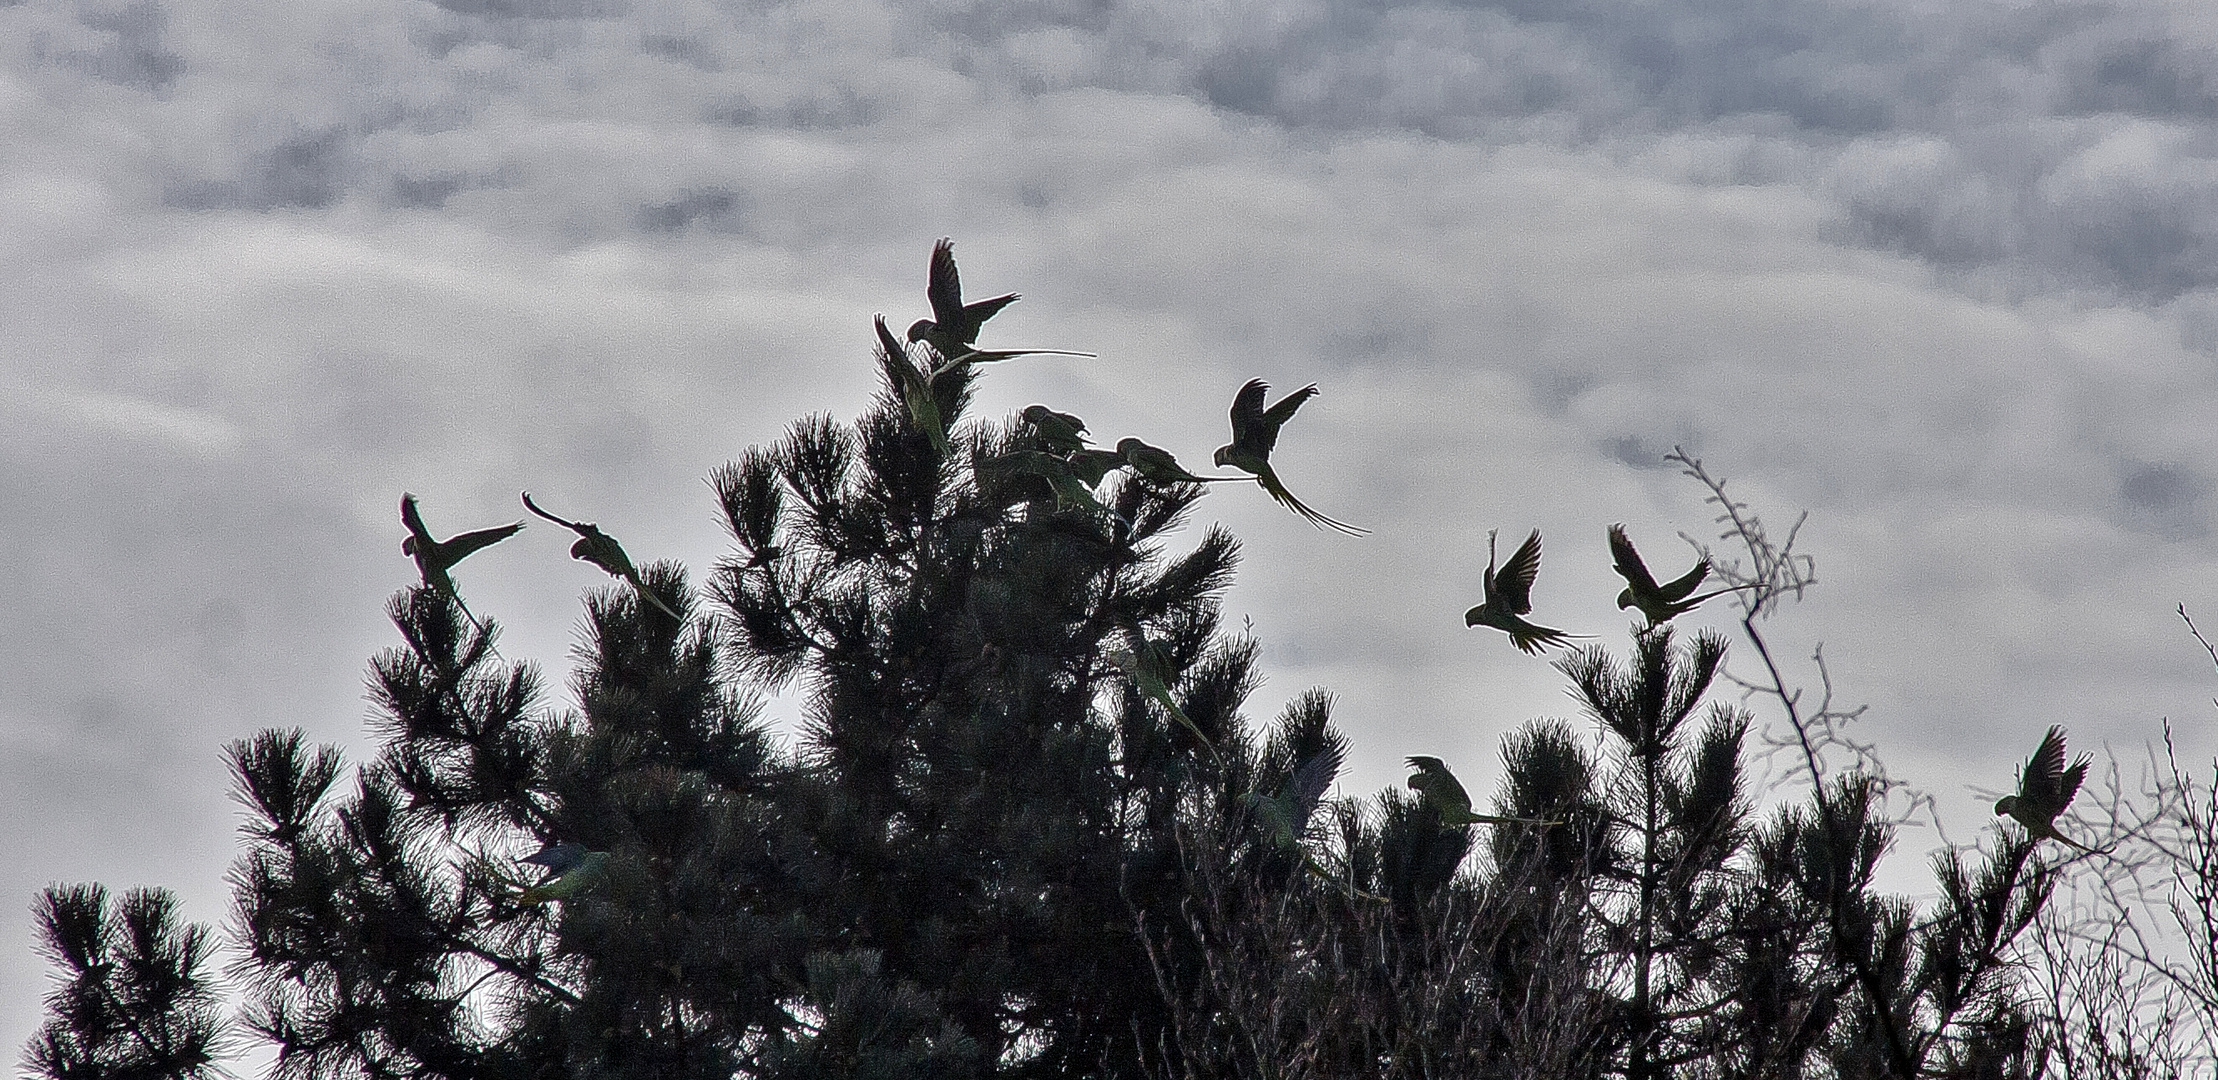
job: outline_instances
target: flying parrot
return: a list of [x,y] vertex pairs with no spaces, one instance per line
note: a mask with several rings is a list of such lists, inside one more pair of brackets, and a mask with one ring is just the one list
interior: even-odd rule
[[1239,390],[1230,410],[1233,441],[1215,450],[1214,461],[1218,467],[1232,467],[1254,475],[1257,484],[1283,505],[1318,527],[1329,527],[1351,535],[1362,535],[1368,531],[1318,513],[1295,498],[1280,481],[1268,460],[1281,428],[1307,399],[1319,392],[1313,383],[1264,409],[1269,384],[1260,379],[1252,379]]
[[1557,821],[1477,814],[1472,811],[1470,797],[1441,759],[1429,756],[1412,756],[1407,758],[1408,765],[1418,771],[1407,779],[1407,786],[1418,792],[1423,804],[1438,813],[1444,826],[1459,826],[1473,824],[1519,824],[1550,826],[1563,824]]
[[1489,564],[1483,579],[1484,596],[1481,604],[1468,610],[1465,617],[1467,626],[1486,626],[1505,631],[1519,650],[1534,654],[1548,647],[1567,644],[1569,638],[1579,636],[1531,623],[1520,617],[1531,611],[1530,592],[1538,569],[1540,554],[1540,533],[1536,528],[1497,573],[1495,566],[1496,531],[1489,531]]
[[419,569],[424,586],[460,604],[461,599],[450,576],[451,569],[464,558],[483,548],[512,536],[525,527],[523,522],[459,534],[443,541],[434,538],[422,520],[413,493],[404,493],[401,502],[401,519],[409,533],[402,545],[403,553],[413,557]]
[[1657,583],[1632,545],[1622,524],[1613,524],[1607,530],[1616,572],[1628,582],[1617,598],[1618,609],[1637,606],[1647,618],[1651,627],[1666,623],[1676,616],[1692,610],[1708,599],[1734,590],[1730,588],[1716,590],[1697,596],[1690,595],[1710,573],[1712,563],[1704,556],[1684,575],[1666,584]]
[[[1244,793],[1243,800],[1262,829],[1269,844],[1276,849],[1300,853],[1303,867],[1313,877],[1337,885],[1344,883],[1324,867],[1301,844],[1308,831],[1308,823],[1344,762],[1345,746],[1331,742],[1298,765],[1278,791],[1267,796],[1255,790]],[[1382,902],[1384,898],[1348,886],[1348,892],[1362,899]]]
[[928,273],[927,296],[933,310],[933,318],[913,322],[906,335],[908,343],[926,342],[941,360],[930,372],[934,376],[969,364],[994,362],[1032,354],[1072,355],[1090,357],[1096,354],[1048,349],[980,350],[974,346],[984,322],[1020,297],[1013,293],[968,304],[964,304],[951,239],[943,237],[935,243]]
[[2079,791],[2091,763],[2091,756],[2083,754],[2067,768],[2065,735],[2061,726],[2051,726],[2033,756],[2022,769],[2017,793],[2004,796],[1994,804],[1995,814],[2015,819],[2035,837],[2056,840],[2082,852],[2095,853],[2092,849],[2061,834],[2053,825]]
[[618,541],[600,530],[594,523],[569,521],[551,514],[534,503],[528,492],[523,492],[522,501],[530,512],[573,531],[580,537],[571,547],[570,554],[575,559],[588,562],[631,584],[639,597],[651,603],[674,620],[683,621],[681,616],[658,596],[648,589]]

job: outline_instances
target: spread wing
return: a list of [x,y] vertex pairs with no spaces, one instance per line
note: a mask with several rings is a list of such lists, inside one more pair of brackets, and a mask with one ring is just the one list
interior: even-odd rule
[[1288,395],[1270,407],[1263,415],[1267,431],[1268,446],[1274,443],[1279,430],[1307,400],[1315,396],[1319,392],[1316,384],[1311,384]]
[[432,539],[420,516],[413,493],[404,493],[401,502],[401,517],[404,524],[413,535],[428,541]]
[[1513,613],[1522,615],[1531,612],[1530,592],[1539,566],[1541,536],[1536,528],[1500,568],[1494,579],[1495,597]]
[[1233,444],[1242,450],[1267,455],[1275,441],[1276,429],[1267,426],[1263,404],[1269,388],[1267,383],[1260,379],[1251,379],[1238,392],[1230,410]]
[[952,238],[942,237],[935,243],[930,263],[927,294],[937,324],[943,331],[958,332],[963,323],[964,311],[957,267],[952,251]]
[[1635,596],[1652,596],[1659,592],[1659,587],[1630,541],[1623,524],[1612,524],[1607,531],[1616,571],[1632,588]]
[[[1708,557],[1702,557],[1693,568],[1681,577],[1659,587],[1661,597],[1668,602],[1677,603],[1685,601],[1708,576],[1712,568]],[[1719,594],[1714,592],[1706,595],[1703,599]]]
[[1287,788],[1292,800],[1294,830],[1298,833],[1304,830],[1308,821],[1342,766],[1345,752],[1344,747],[1335,743],[1330,743],[1303,762],[1294,772]]
[[978,329],[982,324],[1009,304],[1019,299],[1019,294],[1012,293],[964,305],[962,311],[964,331],[973,340]]
[[442,552],[448,559],[450,565],[485,547],[509,537],[524,528],[524,522],[516,522],[507,525],[460,534],[441,543]]
[[2062,811],[2084,774],[2084,767],[2071,780],[2071,793],[2064,791],[2066,768],[2066,747],[2063,729],[2059,726],[2051,726],[2021,775],[2020,800],[2037,808],[2044,817],[2053,817]]

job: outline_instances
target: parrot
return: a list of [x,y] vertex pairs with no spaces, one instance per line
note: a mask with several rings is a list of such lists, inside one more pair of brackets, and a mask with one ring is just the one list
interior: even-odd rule
[[1651,627],[1666,623],[1676,616],[1692,610],[1708,599],[1735,589],[1729,588],[1715,590],[1698,596],[1690,596],[1711,571],[1711,563],[1707,557],[1702,557],[1690,571],[1669,583],[1658,585],[1630,541],[1622,524],[1612,524],[1607,531],[1616,571],[1628,583],[1617,599],[1618,609],[1637,606],[1647,618]]
[[1407,786],[1418,792],[1423,803],[1440,815],[1443,826],[1459,826],[1473,824],[1524,824],[1540,826],[1561,825],[1558,821],[1476,814],[1472,810],[1469,795],[1440,758],[1428,756],[1412,756],[1407,758],[1408,765],[1418,771],[1407,779]]
[[512,536],[526,526],[521,521],[502,526],[459,534],[442,541],[434,538],[422,521],[413,493],[404,493],[401,502],[401,518],[409,533],[402,545],[403,553],[413,557],[419,569],[424,586],[460,604],[461,599],[450,576],[451,569],[464,558],[483,548]]
[[630,583],[638,596],[652,604],[674,620],[683,621],[681,616],[658,596],[648,589],[621,546],[614,538],[603,532],[593,523],[569,521],[546,512],[534,502],[528,492],[522,492],[522,501],[530,512],[573,531],[581,538],[571,546],[570,553],[574,559],[588,562]]
[[1548,647],[1566,644],[1569,638],[1578,636],[1531,623],[1519,617],[1531,611],[1530,591],[1538,569],[1540,553],[1540,533],[1536,528],[1497,573],[1494,562],[1496,531],[1489,531],[1490,561],[1483,580],[1484,596],[1482,603],[1468,610],[1465,617],[1466,626],[1487,626],[1505,631],[1519,650],[1533,654]]
[[1253,475],[1257,483],[1276,500],[1315,526],[1333,528],[1349,535],[1363,535],[1369,531],[1328,517],[1303,504],[1285,488],[1268,461],[1280,429],[1306,400],[1318,393],[1314,383],[1287,396],[1266,410],[1263,404],[1269,388],[1263,379],[1252,379],[1239,390],[1230,410],[1233,441],[1215,450],[1214,463],[1219,467],[1233,467]]
[[2065,836],[2056,829],[2054,823],[2074,798],[2082,785],[2091,763],[2091,756],[2083,754],[2067,768],[2065,735],[2061,726],[2051,726],[2034,754],[2021,771],[2018,793],[2004,796],[1994,804],[1995,815],[2011,817],[2037,838],[2053,839],[2082,852],[2095,853],[2092,849]]

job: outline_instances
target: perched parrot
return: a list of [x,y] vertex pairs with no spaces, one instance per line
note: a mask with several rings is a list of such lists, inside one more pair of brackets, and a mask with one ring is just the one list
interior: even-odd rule
[[1428,756],[1410,756],[1406,762],[1418,772],[1408,778],[1406,786],[1418,792],[1423,804],[1437,812],[1444,826],[1459,826],[1473,824],[1523,824],[1541,826],[1561,825],[1558,821],[1487,815],[1474,813],[1469,795],[1440,758]]
[[1218,467],[1233,467],[1252,474],[1258,484],[1275,499],[1313,525],[1329,527],[1351,535],[1361,535],[1369,531],[1320,514],[1299,501],[1282,484],[1268,461],[1280,429],[1307,399],[1319,392],[1314,383],[1289,395],[1266,410],[1263,405],[1269,385],[1260,379],[1252,379],[1240,389],[1230,410],[1233,441],[1215,450],[1214,461]]
[[569,521],[551,514],[534,503],[528,492],[522,492],[522,501],[530,512],[573,531],[581,538],[571,546],[570,553],[574,559],[588,562],[630,583],[639,597],[651,603],[674,620],[683,621],[681,616],[659,597],[647,588],[618,541],[600,530],[594,523]]
[[1146,443],[1137,438],[1127,437],[1118,442],[1116,450],[1143,479],[1158,483],[1199,483],[1244,480],[1248,477],[1206,477],[1193,474],[1181,466],[1170,452]]
[[1184,712],[1171,695],[1168,684],[1172,676],[1169,659],[1161,647],[1136,631],[1132,635],[1136,643],[1134,649],[1112,649],[1106,655],[1107,659],[1132,679],[1141,693],[1162,705],[1172,718],[1189,730],[1203,745],[1215,752],[1215,745]]
[[402,551],[414,558],[425,586],[460,604],[461,600],[450,575],[451,569],[464,558],[483,548],[512,536],[525,527],[523,522],[459,534],[441,542],[434,538],[422,520],[412,493],[404,493],[401,502],[401,518],[410,535],[403,540]]
[[1035,404],[1026,407],[1020,415],[1050,447],[1061,452],[1075,451],[1086,448],[1086,426],[1081,419],[1073,415],[1055,411],[1044,405]]
[[1064,458],[1073,475],[1090,487],[1099,485],[1109,472],[1128,467],[1129,463],[1123,456],[1112,451],[1093,448],[1082,448],[1067,453]]
[[533,854],[521,857],[519,861],[527,864],[540,866],[552,874],[560,874],[577,866],[589,852],[583,844],[572,842],[550,842],[543,845],[541,849]]
[[1658,585],[1630,541],[1622,524],[1613,524],[1607,529],[1616,571],[1628,583],[1617,599],[1618,609],[1637,606],[1647,618],[1651,627],[1666,623],[1676,616],[1692,610],[1708,599],[1735,590],[1728,588],[1715,590],[1698,596],[1690,596],[1711,571],[1711,563],[1705,556],[1687,573],[1667,584]]
[[992,459],[992,467],[1037,476],[1045,479],[1055,494],[1058,512],[1081,508],[1114,514],[1094,493],[1093,489],[1065,458],[1042,451],[1019,450],[1004,454]]
[[934,318],[919,320],[910,327],[906,335],[909,342],[925,341],[936,351],[944,362],[953,362],[961,355],[972,351],[983,323],[1020,296],[1012,293],[968,304],[964,304],[951,238],[942,237],[935,243],[929,265],[927,294]]
[[1531,611],[1530,592],[1538,569],[1540,554],[1540,533],[1536,528],[1497,573],[1495,566],[1495,531],[1489,531],[1490,560],[1483,580],[1484,596],[1481,604],[1467,610],[1466,626],[1487,626],[1505,631],[1519,650],[1533,654],[1552,646],[1565,645],[1570,638],[1580,636],[1533,624],[1519,617]]
[[1994,804],[1995,814],[2015,819],[2037,838],[2053,839],[2082,852],[2095,853],[2092,849],[2061,834],[2053,825],[2079,791],[2091,763],[2091,756],[2083,754],[2067,768],[2065,735],[2061,726],[2051,726],[2032,757],[2021,771],[2018,793],[2004,796]]
[[913,425],[928,438],[934,447],[944,456],[949,452],[949,444],[929,375],[919,369],[910,357],[906,346],[890,332],[883,315],[875,316],[875,327],[881,351],[881,363],[894,377]]
[[[611,855],[604,851],[584,851],[580,845],[553,845],[536,855],[521,860],[550,866],[550,876],[545,880],[521,891],[515,898],[517,902],[528,905],[539,905],[556,900],[568,900],[603,879]],[[556,863],[566,864],[561,870],[551,869]],[[554,861],[542,861],[542,855]]]

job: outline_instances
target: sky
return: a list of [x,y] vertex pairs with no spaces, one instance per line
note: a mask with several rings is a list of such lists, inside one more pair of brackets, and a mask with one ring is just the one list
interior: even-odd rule
[[[2218,19],[2199,3],[1743,0],[794,2],[635,0],[0,0],[0,542],[18,569],[0,599],[0,1041],[19,1048],[37,1025],[47,968],[31,949],[31,900],[53,882],[174,888],[196,920],[223,923],[238,837],[221,747],[265,727],[295,727],[366,757],[366,661],[397,640],[382,607],[412,579],[395,505],[410,490],[439,534],[521,519],[519,490],[702,576],[727,549],[705,476],[805,414],[853,418],[874,392],[870,315],[916,319],[932,239],[952,235],[971,294],[1022,291],[984,341],[1099,352],[1008,363],[981,381],[976,416],[1050,403],[1109,440],[1135,433],[1198,464],[1228,435],[1224,408],[1245,379],[1318,387],[1273,457],[1290,488],[1320,510],[1374,530],[1358,540],[1310,528],[1246,484],[1213,489],[1198,511],[1242,538],[1245,561],[1225,609],[1262,641],[1266,679],[1250,717],[1321,685],[1354,744],[1344,795],[1400,783],[1406,754],[1442,755],[1478,793],[1493,790],[1500,735],[1537,716],[1578,717],[1557,671],[1459,618],[1478,598],[1488,530],[1546,535],[1535,617],[1624,646],[1604,528],[1620,521],[1664,573],[1716,534],[1700,488],[1661,460],[1683,446],[1778,529],[1800,516],[1820,583],[1765,628],[1802,683],[1821,642],[1837,692],[1896,777],[1932,795],[1945,828],[1905,831],[1889,879],[1914,892],[1935,845],[1992,838],[1986,806],[2051,723],[2132,770],[2169,718],[2190,764],[2218,754],[2218,676],[2174,609],[2218,619]],[[503,650],[565,682],[586,591],[605,582],[544,522],[457,569],[471,606],[504,625]],[[1732,629],[1720,604],[1681,622]]]

